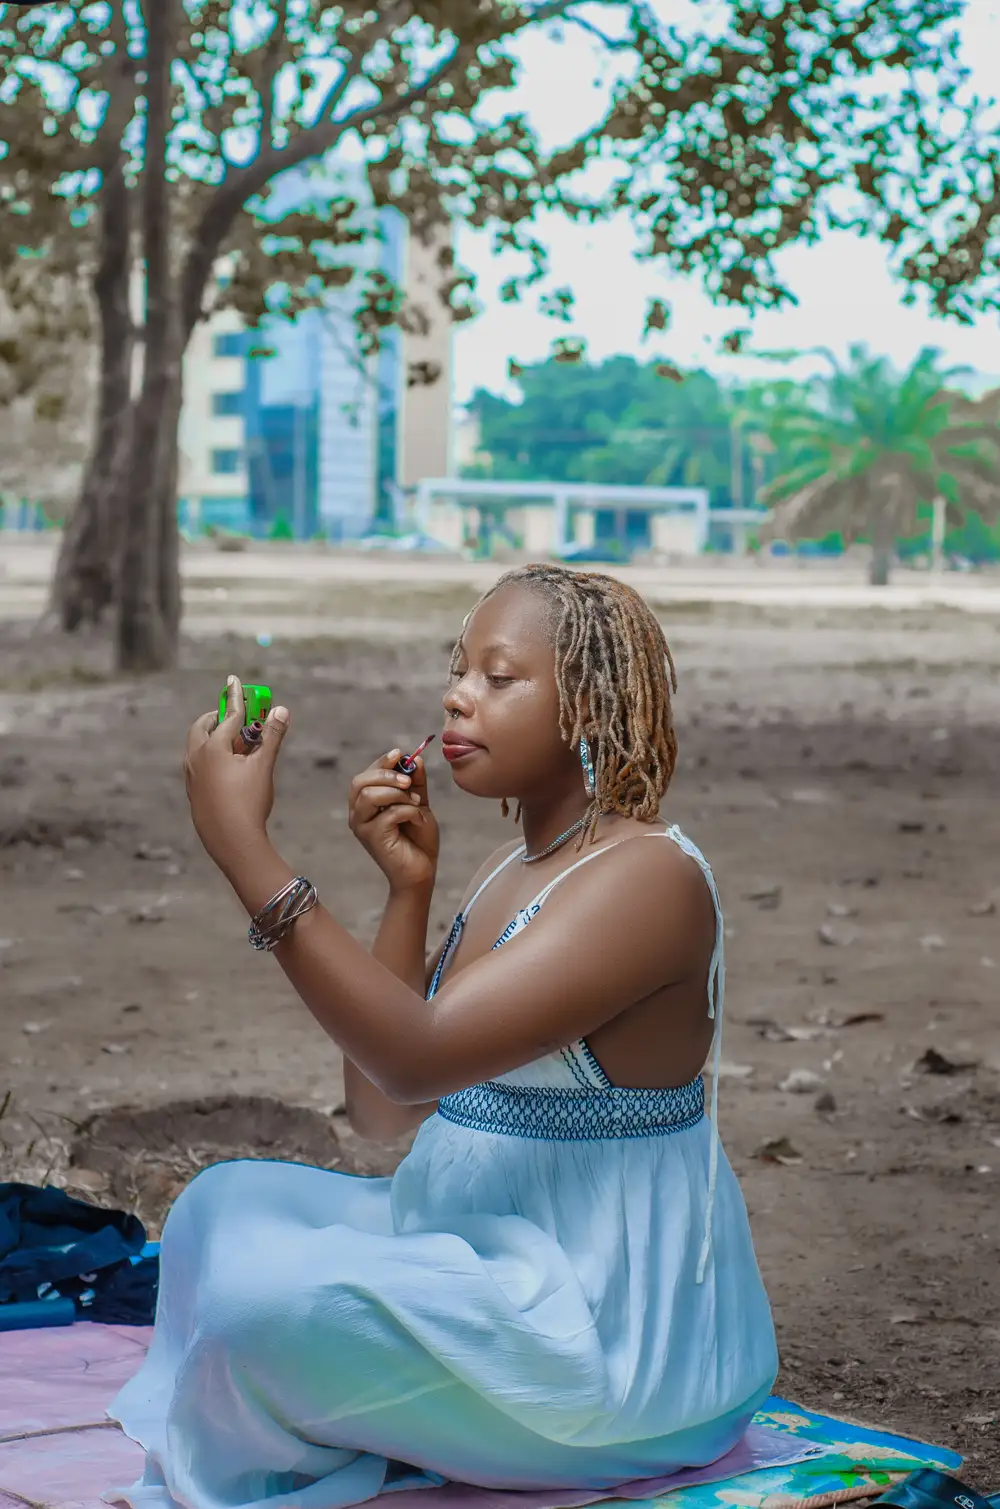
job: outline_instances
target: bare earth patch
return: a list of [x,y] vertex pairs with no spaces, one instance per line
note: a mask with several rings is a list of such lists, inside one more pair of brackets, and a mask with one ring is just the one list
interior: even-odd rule
[[[664,811],[702,845],[717,871],[727,913],[730,982],[720,1103],[723,1140],[742,1180],[781,1337],[782,1390],[805,1404],[921,1435],[963,1452],[973,1484],[1000,1489],[1000,857],[996,797],[1000,767],[1000,615],[937,607],[870,608],[717,601],[711,582],[685,602],[670,573],[651,586],[678,659],[680,767]],[[245,918],[199,849],[187,819],[179,762],[187,725],[215,701],[227,671],[268,681],[293,710],[273,831],[280,849],[315,880],[333,913],[367,943],[375,934],[384,885],[346,830],[346,783],[374,754],[438,728],[447,650],[482,582],[421,580],[312,584],[296,618],[296,584],[246,567],[250,554],[225,558],[249,597],[192,607],[211,627],[188,637],[177,673],[119,684],[100,640],[68,646],[20,618],[22,582],[12,578],[10,620],[0,623],[0,1016],[2,1177],[51,1178],[139,1211],[155,1233],[175,1192],[206,1163],[239,1156],[288,1158],[372,1174],[390,1172],[405,1151],[364,1145],[345,1128],[339,1055],[291,994],[275,964],[245,947]],[[430,775],[444,840],[434,927],[446,929],[468,876],[509,830],[495,810],[457,796],[440,761]],[[255,606],[252,582],[266,583],[277,597]],[[277,633],[277,609],[295,631]]]

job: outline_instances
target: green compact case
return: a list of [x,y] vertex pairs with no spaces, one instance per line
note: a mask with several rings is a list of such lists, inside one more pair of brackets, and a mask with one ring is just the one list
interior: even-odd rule
[[[244,683],[243,690],[245,709],[245,726],[256,721],[264,721],[272,707],[272,695],[270,687]],[[219,721],[223,721],[226,715],[228,694],[228,686],[221,693],[219,704]]]

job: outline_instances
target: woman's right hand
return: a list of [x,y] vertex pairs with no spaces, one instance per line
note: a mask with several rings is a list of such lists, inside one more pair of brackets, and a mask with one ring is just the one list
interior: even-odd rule
[[403,751],[397,749],[388,753],[352,780],[349,795],[349,828],[386,876],[394,892],[434,886],[439,850],[439,831],[437,821],[429,807],[425,766],[421,757],[417,758],[417,768],[411,778],[392,770]]

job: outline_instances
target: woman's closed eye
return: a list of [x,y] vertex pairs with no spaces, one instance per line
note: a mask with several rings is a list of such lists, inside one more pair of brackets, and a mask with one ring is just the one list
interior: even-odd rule
[[[491,686],[500,687],[513,683],[517,678],[497,673],[488,673],[483,677]],[[467,670],[454,669],[450,673],[450,681],[452,685],[465,680],[471,673]]]

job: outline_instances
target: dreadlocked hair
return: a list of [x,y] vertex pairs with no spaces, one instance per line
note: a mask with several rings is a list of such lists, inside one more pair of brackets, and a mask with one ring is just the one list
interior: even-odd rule
[[[576,850],[595,837],[599,817],[609,812],[653,822],[676,766],[677,746],[671,697],[678,687],[672,655],[660,625],[647,603],[635,590],[612,577],[548,564],[532,564],[506,572],[478,602],[482,603],[507,585],[522,585],[547,598],[555,621],[555,669],[560,701],[560,733],[571,747],[586,738],[593,760],[595,791]],[[451,669],[455,673],[461,653],[459,640],[452,654]]]

